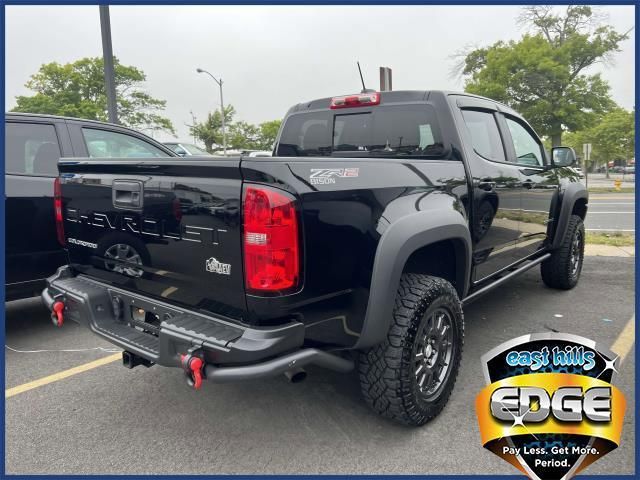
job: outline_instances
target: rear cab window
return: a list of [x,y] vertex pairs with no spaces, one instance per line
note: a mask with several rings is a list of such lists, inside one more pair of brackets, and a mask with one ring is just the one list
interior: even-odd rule
[[347,112],[342,111],[322,110],[293,114],[286,120],[276,153],[277,156],[356,156],[398,158],[406,157],[419,158],[440,158],[446,153],[435,112],[429,104],[382,105],[372,108],[364,108]]
[[57,176],[57,163],[61,155],[58,139],[54,124],[18,122],[6,122],[5,165],[5,173],[32,175]]

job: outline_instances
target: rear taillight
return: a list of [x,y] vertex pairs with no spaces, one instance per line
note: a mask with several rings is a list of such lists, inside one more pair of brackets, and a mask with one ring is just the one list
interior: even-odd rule
[[66,245],[64,229],[63,220],[63,215],[62,198],[60,181],[59,177],[54,180],[54,209],[56,228],[57,235],[57,239],[61,246],[65,246]]
[[350,108],[364,106],[372,106],[380,104],[381,97],[380,93],[376,92],[372,93],[367,93],[331,98],[330,109]]
[[243,192],[243,232],[245,284],[249,292],[276,292],[295,289],[300,283],[300,257],[298,221],[294,197],[282,191],[258,185],[246,185]]

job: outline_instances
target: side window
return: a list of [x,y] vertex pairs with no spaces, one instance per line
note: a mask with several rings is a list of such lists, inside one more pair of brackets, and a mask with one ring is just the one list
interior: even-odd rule
[[58,141],[54,125],[50,124],[44,124],[13,122],[6,122],[5,160],[6,164],[5,171],[9,173],[57,176],[57,163],[61,155]]
[[511,135],[515,151],[516,159],[518,164],[533,166],[544,166],[544,158],[542,152],[542,147],[534,137],[523,125],[516,121],[509,118],[505,118]]
[[142,140],[130,135],[112,131],[89,128],[82,128],[83,134],[90,158],[142,158],[165,157],[169,156],[165,152],[154,146]]
[[504,150],[498,127],[494,115],[490,112],[474,110],[462,110],[462,114],[466,125],[471,137],[474,150],[480,155],[488,160],[504,162],[506,159]]

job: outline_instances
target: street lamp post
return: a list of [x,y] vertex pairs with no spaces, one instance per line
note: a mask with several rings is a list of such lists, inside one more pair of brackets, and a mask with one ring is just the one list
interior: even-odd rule
[[222,90],[223,81],[221,77],[220,80],[217,79],[209,72],[200,68],[196,68],[197,73],[204,73],[208,75],[218,84],[220,92],[221,113],[222,119],[223,146],[224,156],[226,156],[227,143],[226,139],[225,116],[223,98],[223,88]]

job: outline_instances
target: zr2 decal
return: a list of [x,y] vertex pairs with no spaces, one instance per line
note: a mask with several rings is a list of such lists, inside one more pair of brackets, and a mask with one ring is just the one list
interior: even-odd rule
[[331,168],[327,169],[310,169],[310,183],[314,185],[329,184],[336,184],[336,178],[351,178],[359,176],[359,168]]

